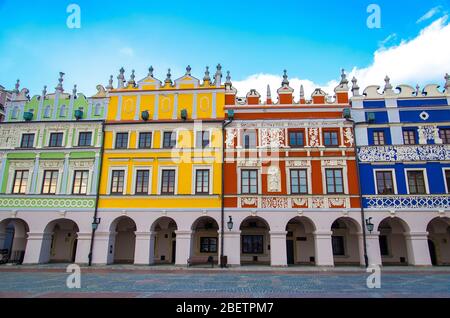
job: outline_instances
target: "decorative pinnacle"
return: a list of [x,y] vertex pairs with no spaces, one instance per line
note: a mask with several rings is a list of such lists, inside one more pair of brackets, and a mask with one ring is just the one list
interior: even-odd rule
[[353,96],[359,96],[359,91],[360,87],[358,86],[356,77],[353,77],[352,80],[352,88]]
[[17,79],[15,86],[14,93],[18,94],[19,93],[20,83],[20,79]]
[[215,81],[214,82],[215,85],[220,85],[222,77],[222,67],[220,63],[219,63],[216,68],[216,72],[214,76]]
[[416,96],[419,96],[420,88],[419,84],[417,84],[416,87]]
[[118,88],[122,88],[124,87],[125,79],[124,75],[125,71],[123,67],[119,70],[119,75],[117,76],[118,82]]
[[42,92],[42,96],[44,96],[44,98],[47,94],[47,86],[45,85]]
[[192,68],[191,68],[189,64],[186,68],[186,75],[189,75],[190,77],[191,73]]
[[210,67],[206,66],[205,75],[203,79],[203,81],[209,81],[211,80],[210,75],[209,68]]
[[389,76],[386,76],[385,79],[385,83],[386,83],[385,87],[385,91],[390,90],[392,90],[393,86],[391,85]]
[[149,77],[153,77],[153,74],[154,70],[153,66],[150,66],[148,70],[149,71],[148,76]]
[[448,91],[450,88],[450,75],[447,73],[446,72],[445,79],[446,80],[445,89]]
[[341,72],[341,80],[340,84],[348,84],[348,81],[347,76],[344,69],[342,69]]
[[300,87],[300,98],[303,99],[304,99],[305,96],[304,89],[303,83]]
[[271,94],[270,85],[267,85],[267,99],[271,99]]
[[289,84],[288,76],[287,74],[287,70],[284,70],[282,85],[288,86]]
[[72,92],[74,97],[76,97],[77,93],[77,85],[75,84],[73,89]]
[[130,80],[128,81],[128,85],[136,86],[135,85],[135,70],[133,69],[130,76]]
[[230,84],[231,85],[232,84],[231,81],[230,71],[227,71],[226,82],[226,84]]
[[109,90],[113,89],[113,75],[110,75],[110,78],[108,82],[108,86],[105,88]]
[[59,82],[56,88],[56,90],[62,92],[64,91],[63,87],[63,83],[64,79],[63,78],[65,74],[66,73],[61,72],[60,71],[59,76],[58,82]]
[[165,83],[169,83],[172,84],[171,75],[171,70],[169,67],[168,71],[167,76],[165,80]]

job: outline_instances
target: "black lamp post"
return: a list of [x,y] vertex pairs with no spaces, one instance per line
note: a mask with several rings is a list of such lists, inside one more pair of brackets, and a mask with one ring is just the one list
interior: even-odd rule
[[101,219],[102,218],[94,218],[92,225],[92,229],[95,230],[97,230],[99,223],[100,225]]
[[233,228],[233,224],[234,225],[232,218],[232,216],[229,216],[229,221],[227,222],[227,226],[230,232]]
[[372,218],[373,217],[368,217],[370,218],[366,219],[366,225],[367,229],[370,233],[371,234],[373,232],[374,228],[374,224],[371,222]]

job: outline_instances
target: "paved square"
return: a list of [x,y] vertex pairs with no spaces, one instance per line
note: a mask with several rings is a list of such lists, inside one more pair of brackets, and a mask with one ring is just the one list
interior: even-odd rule
[[72,298],[80,297],[99,298],[124,297],[180,298],[201,297],[228,298],[249,298],[336,297],[356,298],[407,297],[450,298],[450,270],[399,270],[389,269],[381,273],[381,289],[368,289],[366,283],[368,274],[362,269],[320,271],[302,270],[240,269],[229,270],[185,269],[160,269],[136,267],[116,268],[118,267],[82,268],[81,289],[70,289],[66,287],[66,280],[69,275],[62,266],[56,267],[9,267],[1,266],[0,271],[0,297],[25,297],[40,298],[65,297]]

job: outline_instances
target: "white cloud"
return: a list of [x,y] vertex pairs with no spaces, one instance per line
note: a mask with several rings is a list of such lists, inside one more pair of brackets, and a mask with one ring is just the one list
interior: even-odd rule
[[438,6],[431,9],[416,21],[417,25],[418,24],[425,21],[430,19],[438,13],[440,12],[441,8],[441,6]]
[[120,54],[126,57],[134,57],[134,50],[132,48],[128,47],[124,47],[119,50],[119,52]]
[[[399,45],[386,48],[380,48],[375,52],[372,64],[362,68],[355,66],[348,75],[349,82],[355,75],[362,90],[369,85],[384,85],[383,81],[386,75],[390,76],[392,85],[407,84],[415,86],[417,84],[423,86],[430,83],[437,83],[443,85],[445,72],[450,72],[450,25],[447,20],[449,16],[444,16],[422,30],[418,36],[408,41],[402,40]],[[238,89],[238,96],[244,96],[252,88],[256,89],[262,96],[262,100],[265,100],[267,83],[271,88],[273,101],[277,98],[276,90],[281,86],[282,76],[267,74],[255,74],[241,81],[233,81],[233,85]],[[334,95],[334,89],[338,83],[337,79],[321,84],[309,79],[290,78],[290,86],[295,89],[295,95],[298,100],[300,83],[304,85],[306,95],[308,99],[314,89],[320,87],[330,95]]]

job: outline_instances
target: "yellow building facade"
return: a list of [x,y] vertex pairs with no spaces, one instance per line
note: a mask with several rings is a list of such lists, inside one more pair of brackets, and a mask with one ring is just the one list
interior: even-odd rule
[[219,245],[218,241],[221,205],[221,168],[223,146],[222,137],[222,125],[224,118],[225,89],[222,80],[221,66],[217,65],[214,77],[206,70],[202,81],[192,76],[190,67],[186,67],[186,74],[173,81],[170,69],[164,82],[153,77],[153,67],[146,78],[136,82],[133,70],[128,81],[125,80],[124,69],[120,69],[117,86],[113,87],[112,75],[106,90],[110,98],[104,129],[104,142],[97,217],[100,221],[95,240],[94,263],[133,263],[137,264],[170,263],[185,264],[211,256],[217,261]]

